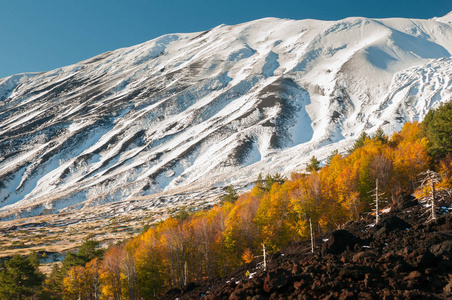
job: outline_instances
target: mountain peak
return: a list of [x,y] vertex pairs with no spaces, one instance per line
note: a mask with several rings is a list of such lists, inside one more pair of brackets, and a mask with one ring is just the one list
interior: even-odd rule
[[[108,52],[74,65],[47,72],[0,81],[0,220],[49,213],[86,210],[90,207],[105,204],[126,200],[146,201],[146,208],[164,205],[157,193],[174,196],[171,201],[187,200],[184,190],[232,184],[243,186],[252,183],[260,172],[290,174],[293,170],[304,171],[306,161],[314,155],[319,159],[325,159],[335,149],[344,150],[364,130],[371,133],[381,126],[388,134],[401,128],[404,122],[422,119],[429,109],[450,98],[452,89],[448,78],[452,71],[452,27],[426,20],[382,19],[350,18],[338,21],[300,20],[299,21],[268,18],[233,26],[220,26],[208,31],[188,34],[169,34],[139,45]],[[443,26],[437,30],[431,26]]]
[[436,20],[444,22],[452,23],[452,11],[450,12],[444,16],[439,18],[436,18]]

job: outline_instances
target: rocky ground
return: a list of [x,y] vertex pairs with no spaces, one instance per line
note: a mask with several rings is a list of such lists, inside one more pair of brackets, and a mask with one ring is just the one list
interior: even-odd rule
[[314,255],[310,251],[310,245],[306,243],[295,244],[269,257],[268,271],[263,271],[261,259],[241,267],[227,277],[215,280],[207,285],[188,284],[183,290],[175,289],[169,290],[161,299],[250,299],[254,300],[269,299],[452,299],[452,206],[448,203],[440,203],[440,212],[436,221],[428,221],[429,216],[425,212],[425,204],[419,204],[414,200],[406,200],[399,208],[393,207],[390,212],[383,214],[378,225],[374,225],[374,216],[368,216],[357,222],[350,222],[341,229],[328,233],[321,239],[317,240],[317,245]]

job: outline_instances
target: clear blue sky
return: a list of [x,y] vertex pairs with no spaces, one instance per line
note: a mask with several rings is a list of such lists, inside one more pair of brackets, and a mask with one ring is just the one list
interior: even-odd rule
[[226,0],[220,1],[208,0],[51,0],[0,0],[0,78],[23,72],[46,71],[72,64],[110,50],[134,45],[168,33],[203,31],[221,24],[231,25],[266,17],[280,17],[278,18],[336,20],[351,16],[359,16],[380,18],[391,17],[430,18],[436,16],[443,16],[452,10],[452,0],[310,0]]

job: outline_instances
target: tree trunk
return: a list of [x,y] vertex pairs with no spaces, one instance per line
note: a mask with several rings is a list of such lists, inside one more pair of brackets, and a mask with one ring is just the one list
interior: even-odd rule
[[376,182],[376,224],[380,223],[379,222],[379,181],[377,177]]
[[187,284],[187,261],[185,261],[184,266],[184,286],[188,285]]
[[436,195],[435,190],[435,183],[433,178],[431,178],[431,187],[432,191],[431,204],[431,216],[432,220],[436,220],[437,219],[436,212],[436,198],[435,200]]
[[310,228],[311,242],[311,252],[314,253],[314,237],[312,223],[311,217],[309,220],[310,224]]

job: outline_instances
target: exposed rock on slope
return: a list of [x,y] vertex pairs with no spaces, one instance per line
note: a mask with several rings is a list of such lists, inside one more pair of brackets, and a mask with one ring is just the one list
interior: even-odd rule
[[381,125],[389,133],[400,128],[405,121],[422,119],[429,108],[451,98],[452,48],[452,26],[447,17],[429,20],[348,18],[338,21],[264,19],[234,26],[220,26],[201,33],[166,35],[143,44],[106,53],[74,65],[43,73],[17,75],[0,80],[0,220],[77,210],[100,204],[149,196],[157,192],[170,192],[190,187],[250,182],[261,172],[287,172],[304,167],[305,159],[314,155],[324,159],[334,148],[344,149],[363,129],[371,132]]
[[[326,235],[324,240],[318,240],[315,254],[310,253],[310,245],[306,243],[292,246],[271,256],[267,272],[262,271],[262,262],[256,261],[237,270],[227,278],[218,279],[210,285],[200,286],[190,284],[182,291],[175,289],[169,291],[162,299],[224,299],[383,299],[449,299],[452,295],[452,206],[443,204],[443,215],[434,222],[426,223],[423,205],[417,205],[383,215],[379,225],[374,226],[372,217],[368,217],[358,222],[349,223],[342,229]],[[250,271],[252,275],[246,277],[246,271]]]

